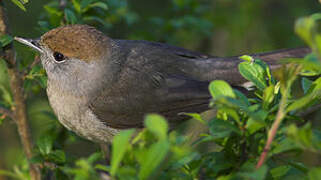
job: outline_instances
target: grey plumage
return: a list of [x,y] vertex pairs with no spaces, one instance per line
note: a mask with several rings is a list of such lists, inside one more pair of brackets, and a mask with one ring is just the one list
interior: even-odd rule
[[[144,41],[114,40],[105,36],[94,28],[83,25],[73,25],[55,29],[43,35],[40,41],[35,43],[20,41],[30,46],[37,46],[34,48],[41,52],[41,61],[48,75],[48,82],[47,93],[51,105],[60,122],[69,129],[91,140],[101,142],[108,142],[119,130],[129,128],[139,128],[143,126],[143,118],[148,113],[158,113],[166,117],[172,127],[189,117],[178,114],[182,112],[202,112],[208,109],[208,104],[210,97],[208,90],[208,84],[213,80],[219,79],[224,80],[236,87],[247,81],[238,72],[237,67],[241,60],[237,57],[216,57],[164,44]],[[279,67],[278,62],[281,58],[292,57],[302,57],[311,50],[305,48],[301,48],[253,55],[264,60],[273,68]],[[53,54],[58,53],[65,56],[63,61],[57,61]]]

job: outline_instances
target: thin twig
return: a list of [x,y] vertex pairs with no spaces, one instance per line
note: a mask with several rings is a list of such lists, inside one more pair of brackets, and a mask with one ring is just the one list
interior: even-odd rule
[[[268,133],[268,138],[265,146],[262,153],[256,166],[257,169],[261,167],[265,161],[267,157],[269,151],[273,140],[282,121],[285,117],[287,113],[286,106],[287,106],[288,94],[292,84],[297,77],[301,69],[301,66],[289,66],[288,70],[283,69],[283,72],[281,80],[280,79],[281,85],[281,90],[282,97],[279,104],[279,108],[277,114],[276,113],[276,118],[273,123],[271,128]],[[286,66],[282,67],[285,68],[285,67]]]
[[[19,135],[25,155],[29,161],[33,157],[32,149],[33,145],[30,132],[29,127],[27,120],[26,106],[24,97],[23,84],[23,74],[19,70],[16,61],[16,56],[11,42],[11,44],[3,48],[4,52],[5,53],[1,56],[5,59],[6,63],[7,61],[9,78],[15,106],[12,109],[14,119],[17,126]],[[7,22],[5,9],[3,1],[0,1],[0,34],[9,34],[8,28],[8,24]],[[32,180],[41,180],[41,174],[40,170],[38,166],[29,162],[29,168],[30,176]]]
[[286,114],[284,111],[284,109],[286,105],[286,99],[287,99],[286,95],[283,95],[281,100],[279,109],[277,113],[276,118],[271,128],[268,133],[268,138],[265,146],[258,162],[256,167],[257,169],[261,167],[265,161],[266,158],[271,146],[273,140],[277,132],[279,125],[280,127],[281,122],[285,116]]

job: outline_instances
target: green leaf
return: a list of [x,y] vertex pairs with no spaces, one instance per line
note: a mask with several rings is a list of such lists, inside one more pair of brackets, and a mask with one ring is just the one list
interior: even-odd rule
[[308,172],[309,180],[320,180],[321,178],[321,168],[313,168]]
[[14,102],[13,104],[13,99],[10,92],[2,85],[0,85],[0,92],[3,100],[11,106],[13,106]]
[[240,135],[241,133],[239,129],[234,125],[228,121],[226,121],[215,118],[216,119],[211,120],[209,124],[209,127],[211,135],[216,139],[224,138],[230,136],[231,133],[234,132]]
[[271,104],[274,99],[275,95],[274,93],[275,91],[275,86],[273,85],[272,85],[268,86],[268,87],[264,89],[263,94],[263,107],[264,109],[268,109],[269,105]]
[[227,116],[231,117],[240,125],[243,123],[241,122],[240,121],[240,116],[238,114],[239,111],[236,110],[231,108],[220,108],[219,111],[222,112],[226,113]]
[[266,69],[263,68],[262,65],[261,65],[256,62],[257,60],[254,62],[243,62],[238,65],[239,70],[242,76],[246,79],[254,83],[254,85],[260,89],[260,90],[264,90],[264,89],[266,86],[266,81],[265,77],[266,73]]
[[169,151],[170,145],[168,141],[166,140],[162,140],[164,141],[160,141],[154,144],[149,148],[148,149],[145,155],[144,160],[141,165],[141,167],[138,175],[140,179],[149,179],[151,175],[152,175],[164,160]]
[[277,146],[275,146],[272,150],[271,148],[271,153],[276,154],[282,153],[293,150],[298,149],[299,149],[299,147],[292,139],[288,138],[285,138],[280,141],[279,141]]
[[307,93],[310,88],[312,84],[312,81],[307,78],[303,77],[301,81],[302,87],[305,95]]
[[105,165],[97,164],[96,166],[95,164],[95,169],[101,170],[106,172],[110,172],[110,167]]
[[88,157],[87,161],[92,164],[93,163],[101,159],[102,159],[103,155],[101,154],[103,153],[97,152],[92,154]]
[[185,115],[189,116],[194,119],[204,124],[206,123],[203,119],[201,115],[198,113],[179,113],[179,115]]
[[286,111],[289,112],[295,110],[305,108],[309,106],[307,105],[311,103],[318,98],[320,98],[321,94],[321,90],[315,90],[317,91],[313,91],[305,95],[299,99],[295,100],[294,102],[287,107]]
[[242,55],[244,56],[240,56],[239,58],[245,61],[249,62],[253,62],[254,60],[255,59],[251,56],[247,55]]
[[42,136],[38,139],[37,144],[37,145],[39,149],[41,154],[43,155],[47,155],[51,152],[53,145],[54,138],[52,136],[46,135],[44,136]]
[[310,53],[303,59],[290,58],[289,61],[299,64],[303,66],[303,70],[300,73],[301,75],[306,76],[316,76],[321,74],[321,61],[319,61],[317,55],[314,53]]
[[211,82],[209,86],[209,90],[213,98],[215,98],[221,96],[226,96],[234,98],[236,97],[233,90],[230,85],[226,82],[222,80],[215,80]]
[[30,159],[31,164],[32,163],[43,163],[45,160],[42,155],[38,154],[34,156]]
[[256,169],[253,163],[248,161],[248,162],[244,164],[241,168],[240,172],[238,173],[237,174],[238,178],[236,179],[248,179],[263,180],[265,179],[268,171],[268,167],[265,165],[262,166],[258,169]]
[[319,152],[321,149],[321,143],[320,145],[321,139],[321,132],[311,128],[311,124],[309,123],[307,123],[307,124],[299,128],[294,125],[290,125],[287,129],[287,133],[289,137],[294,142],[303,149],[309,150],[314,152],[318,150]]
[[[14,4],[18,6],[21,10],[26,11],[26,9],[23,4],[24,3],[20,3],[22,2],[18,0],[11,0]],[[25,0],[24,2],[26,2]]]
[[244,94],[239,91],[235,89],[233,89],[233,90],[236,95],[238,100],[242,101],[242,103],[246,106],[250,106],[250,103],[248,99]]
[[320,34],[316,34],[314,37],[315,44],[314,42],[314,44],[316,48],[316,50],[320,57],[321,53],[321,35]]
[[68,24],[75,24],[77,23],[77,19],[76,16],[73,11],[70,10],[66,8],[65,11],[64,9],[65,18]]
[[155,114],[150,114],[146,116],[144,123],[145,123],[145,127],[154,134],[161,140],[163,140],[167,138],[168,126],[167,122],[166,121],[162,116]]
[[0,39],[1,47],[4,47],[11,43],[13,41],[13,37],[12,37],[8,35],[5,34],[1,36]]
[[74,7],[77,12],[77,13],[81,13],[81,6],[78,0],[72,0],[73,7]]
[[83,21],[90,22],[97,22],[101,24],[107,28],[110,28],[112,25],[111,24],[96,16],[85,16],[81,19],[83,19]]
[[14,179],[22,179],[19,175],[10,171],[0,169],[0,174],[1,176],[5,176],[10,177]]
[[252,134],[263,128],[266,125],[264,121],[254,120],[256,119],[250,118],[249,119],[246,124],[246,127],[249,133]]
[[88,7],[93,1],[94,0],[81,0],[80,5],[82,10],[83,9],[84,9]]
[[128,147],[129,147],[130,143],[131,136],[132,136],[135,130],[131,129],[133,130],[126,130],[122,131],[114,137],[113,141],[112,142],[112,151],[111,164],[111,168],[110,172],[112,176],[116,176],[115,175],[122,160]]
[[61,16],[62,14],[62,12],[55,8],[51,7],[47,5],[45,5],[44,8],[49,15],[52,16]]
[[312,36],[311,32],[315,25],[315,23],[313,19],[308,17],[302,17],[304,18],[299,18],[295,23],[295,32],[310,46],[312,46]]
[[[0,117],[0,126],[2,124],[5,118]],[[1,114],[0,113],[0,115],[1,115]]]
[[282,165],[284,166],[279,166],[270,170],[271,176],[272,174],[273,179],[280,179],[285,175],[286,175],[289,170],[290,170],[290,166],[286,165]]
[[82,14],[83,13],[87,11],[92,8],[100,8],[104,10],[108,10],[108,8],[107,4],[106,4],[102,2],[95,2],[97,3],[90,4],[85,8],[82,10]]
[[66,159],[64,151],[60,150],[54,150],[56,151],[52,151],[48,156],[49,160],[53,162],[58,164],[62,164],[66,162]]

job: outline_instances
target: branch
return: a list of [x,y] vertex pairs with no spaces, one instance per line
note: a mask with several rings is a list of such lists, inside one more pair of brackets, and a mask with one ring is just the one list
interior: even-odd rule
[[[8,72],[10,80],[10,84],[14,100],[14,104],[16,105],[12,108],[14,120],[17,126],[20,138],[23,148],[25,154],[28,160],[29,160],[33,157],[32,148],[33,147],[32,143],[29,127],[27,120],[26,107],[24,96],[22,75],[19,70],[16,62],[16,58],[14,49],[12,43],[7,46],[3,48],[3,53],[4,53],[2,57],[4,58],[8,65]],[[5,9],[3,1],[0,1],[0,34],[9,34],[8,26]],[[29,162],[29,168],[30,176],[32,180],[41,180],[41,175],[39,167]]]
[[282,100],[281,100],[279,109],[277,113],[276,118],[271,128],[268,133],[268,138],[265,146],[258,162],[256,168],[259,169],[264,163],[271,146],[273,140],[277,132],[279,125],[280,127],[281,122],[284,118],[286,114],[284,111],[284,107],[286,106],[286,97],[287,96],[283,95]]

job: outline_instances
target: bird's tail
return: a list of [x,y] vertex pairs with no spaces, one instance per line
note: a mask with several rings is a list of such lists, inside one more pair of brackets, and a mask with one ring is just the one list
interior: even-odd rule
[[[231,57],[222,57],[224,58],[216,57],[212,58],[202,61],[197,61],[196,63],[197,69],[201,69],[202,72],[193,73],[197,75],[195,79],[211,81],[217,79],[221,79],[226,81],[235,86],[242,84],[247,81],[240,74],[238,70],[238,64],[243,61],[239,57],[241,56],[233,56]],[[308,48],[296,48],[292,49],[288,49],[280,50],[264,53],[251,54],[252,57],[261,59],[269,65],[272,70],[276,69],[282,65],[281,60],[285,58],[302,58],[312,51]]]
[[253,57],[261,59],[271,65],[279,64],[280,60],[286,58],[302,58],[306,55],[312,51],[309,48],[305,47],[301,48],[299,48],[287,49],[280,50],[264,53],[252,54]]

